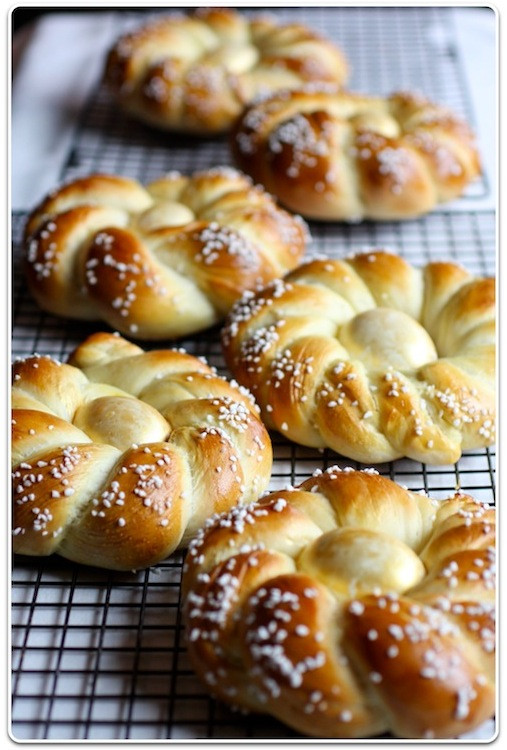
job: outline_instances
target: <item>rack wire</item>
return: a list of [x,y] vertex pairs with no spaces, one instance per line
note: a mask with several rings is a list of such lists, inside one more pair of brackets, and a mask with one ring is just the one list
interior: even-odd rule
[[[57,558],[15,558],[12,570],[12,735],[19,740],[287,739],[298,740],[301,736],[271,718],[239,715],[210,698],[194,675],[187,657],[181,614],[180,582],[183,554],[179,552],[162,563],[139,573],[115,573],[88,568]],[[269,11],[284,21],[296,20],[309,24],[341,44],[353,66],[351,89],[383,93],[402,88],[423,90],[427,95],[450,106],[474,124],[474,114],[455,39],[453,9],[440,7],[408,8],[283,8]],[[489,194],[488,177],[483,177],[469,192],[459,213],[443,208],[421,219],[398,223],[310,224],[314,251],[338,258],[354,250],[381,246],[391,248],[416,265],[439,258],[457,260],[479,275],[495,273],[496,228],[494,211],[474,211],[474,199]],[[66,180],[95,171],[115,172],[147,182],[172,168],[187,172],[231,162],[225,139],[199,142],[180,136],[168,136],[121,117],[99,82],[81,115],[61,178]],[[22,269],[21,237],[26,214],[13,215],[12,357],[38,352],[64,359],[85,336],[106,326],[63,320],[39,311],[26,290]],[[375,467],[383,474],[413,489],[424,489],[434,497],[445,497],[458,486],[487,503],[495,503],[495,451],[488,449],[466,453],[455,466],[425,466],[406,459]],[[273,433],[274,461],[271,490],[304,480],[314,469],[351,463],[327,450],[320,452],[292,444]],[[193,354],[205,356],[221,373],[227,374],[219,346],[218,328],[179,343]],[[156,14],[117,10],[118,34]]]

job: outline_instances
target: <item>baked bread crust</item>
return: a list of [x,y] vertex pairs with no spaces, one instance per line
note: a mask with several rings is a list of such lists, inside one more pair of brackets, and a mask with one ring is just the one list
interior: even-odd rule
[[248,293],[234,306],[222,334],[225,358],[233,375],[251,390],[261,408],[265,424],[300,444],[320,448],[328,446],[343,456],[369,464],[394,460],[404,455],[427,464],[448,464],[457,461],[463,451],[493,444],[495,437],[495,279],[477,277],[452,262],[431,262],[419,270],[397,255],[381,250],[374,250],[341,260],[321,259],[309,261],[256,293]]
[[385,98],[364,96],[337,90],[317,90],[311,87],[307,90],[280,92],[250,105],[235,126],[231,141],[236,163],[277,197],[286,207],[310,219],[354,222],[366,219],[381,221],[412,218],[428,212],[439,204],[460,197],[468,183],[480,174],[480,161],[470,128],[449,110],[411,93],[395,93]]
[[75,180],[52,193],[32,212],[25,229],[27,281],[32,294],[43,309],[57,315],[88,320],[104,320],[115,329],[140,339],[176,338],[201,330],[217,323],[244,290],[282,274],[297,264],[305,249],[307,230],[303,221],[279,208],[271,197],[236,170],[224,167],[197,173],[190,177],[174,172],[144,187],[135,180],[111,175],[93,175]]
[[210,519],[189,546],[183,579],[188,652],[195,669],[212,694],[241,708],[268,713],[308,736],[343,738],[369,737],[387,732],[406,738],[450,738],[472,730],[495,713],[495,665],[494,510],[459,492],[443,502],[407,490],[370,469],[361,472],[332,466],[295,488],[274,492],[260,501]]
[[104,76],[109,89],[128,113],[156,127],[204,136],[221,133],[229,129],[246,104],[259,94],[287,88],[297,88],[308,82],[316,81],[342,85],[347,77],[348,67],[342,52],[329,41],[301,24],[280,25],[268,17],[249,18],[231,9],[203,8],[187,15],[175,14],[155,21],[119,39],[109,53]]
[[[272,461],[271,443],[249,392],[221,377],[203,361],[180,350],[161,350],[144,353],[140,348],[113,334],[94,334],[77,349],[72,361],[82,364],[82,369],[39,355],[15,362],[12,392],[13,421],[12,444],[13,484],[13,552],[28,555],[58,555],[88,565],[121,570],[142,569],[161,561],[179,547],[185,546],[208,516],[237,504],[252,502],[268,485]],[[109,376],[109,384],[95,377],[99,372]]]

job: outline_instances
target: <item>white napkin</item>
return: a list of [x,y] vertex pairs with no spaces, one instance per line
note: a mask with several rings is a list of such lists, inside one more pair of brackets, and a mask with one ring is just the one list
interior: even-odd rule
[[12,151],[12,183],[11,204],[13,210],[28,210],[59,182],[61,170],[67,158],[79,117],[91,89],[98,81],[103,68],[105,55],[114,37],[113,13],[90,14],[76,12],[50,15],[41,18],[36,24],[33,36],[21,60],[13,88],[11,141]]

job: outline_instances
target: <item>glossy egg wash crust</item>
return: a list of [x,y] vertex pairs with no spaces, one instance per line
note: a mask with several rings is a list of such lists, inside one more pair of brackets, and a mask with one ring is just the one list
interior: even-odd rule
[[341,260],[321,259],[309,261],[257,292],[246,293],[232,310],[222,336],[226,361],[234,376],[251,390],[261,408],[265,423],[296,443],[319,448],[328,447],[346,457],[368,464],[389,461],[405,456],[427,464],[448,464],[457,461],[465,450],[491,445],[495,439],[496,392],[495,371],[495,279],[475,277],[456,263],[432,262],[419,270],[397,255],[381,250],[374,250]]
[[209,327],[220,321],[243,291],[280,276],[300,262],[309,236],[304,221],[279,208],[269,195],[236,170],[224,167],[197,173],[189,177],[174,171],[144,187],[136,180],[110,175],[93,175],[75,180],[54,191],[32,212],[25,229],[27,282],[34,297],[42,309],[57,315],[88,320],[104,320],[114,329],[136,338],[156,340],[181,337]]
[[156,127],[204,136],[222,133],[230,128],[246,104],[259,95],[283,89],[293,89],[310,82],[322,82],[342,85],[347,77],[348,67],[342,52],[328,40],[301,24],[278,24],[268,16],[249,18],[231,9],[210,9],[200,9],[187,15],[175,14],[162,18],[120,38],[109,53],[104,76],[110,90],[128,113]]
[[449,110],[413,93],[396,93],[384,98],[360,95],[328,88],[309,87],[305,90],[280,92],[248,106],[235,127],[231,142],[237,164],[278,198],[288,208],[310,219],[355,222],[365,219],[392,220],[412,218],[428,212],[439,204],[457,198],[480,172],[480,163],[473,135],[469,127]]
[[36,556],[56,554],[83,564],[119,570],[134,570],[156,564],[187,542],[211,514],[229,509],[233,504],[253,502],[268,485],[272,462],[271,442],[248,390],[221,377],[203,361],[180,350],[159,350],[146,352],[117,335],[101,333],[92,335],[72,354],[72,366],[44,356],[32,356],[14,363],[12,392],[13,552]]
[[298,487],[272,493],[259,502],[211,518],[189,547],[184,573],[185,619],[188,649],[194,668],[213,695],[240,708],[270,714],[306,735],[333,738],[361,738],[387,733],[406,738],[453,738],[473,729],[495,713],[495,590],[494,575],[495,511],[459,492],[443,502],[409,491],[370,470],[358,471],[334,467],[318,473]]

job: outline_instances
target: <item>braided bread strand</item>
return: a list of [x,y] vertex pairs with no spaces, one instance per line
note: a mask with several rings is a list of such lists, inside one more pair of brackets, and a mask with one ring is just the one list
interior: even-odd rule
[[195,669],[212,694],[234,705],[257,712],[267,712],[306,735],[322,737],[360,738],[389,732],[405,738],[450,738],[471,730],[493,715],[495,704],[494,565],[495,511],[461,492],[442,502],[408,491],[372,470],[358,471],[333,467],[296,487],[272,493],[262,500],[208,520],[188,549],[183,585],[186,594],[185,619],[189,654]]
[[93,175],[75,180],[52,193],[32,212],[25,229],[27,281],[32,294],[43,309],[57,315],[88,320],[103,319],[115,329],[141,339],[175,338],[206,328],[218,322],[244,290],[279,276],[297,264],[303,254],[308,234],[305,223],[277,207],[273,199],[247,177],[230,168],[216,168],[187,177],[175,171],[144,187],[138,181],[111,175]]
[[249,18],[231,9],[202,8],[186,16],[174,14],[158,20],[120,38],[109,53],[105,71],[105,80],[110,90],[127,112],[157,127],[200,135],[218,134],[229,129],[246,104],[259,94],[289,88],[296,88],[309,81],[329,82],[341,86],[347,75],[347,64],[343,55],[331,42],[301,24],[278,24],[268,17]]
[[[269,482],[272,458],[270,441],[249,393],[218,376],[202,361],[181,351],[159,351],[146,354],[120,337],[108,334],[96,334],[78,350],[83,357],[101,349],[102,358],[109,356],[111,367],[125,381],[126,389],[91,380],[76,367],[44,357],[33,356],[14,364],[12,457],[13,465],[13,550],[18,553],[32,555],[58,554],[80,563],[121,570],[139,569],[155,564],[181,546],[185,546],[207,517],[232,505],[253,501]],[[137,387],[150,406],[126,391]]]
[[456,462],[463,451],[493,444],[495,436],[495,287],[493,278],[476,278],[455,263],[433,262],[418,270],[397,255],[377,250],[340,260],[316,260],[308,262],[256,293],[246,293],[232,310],[222,336],[226,362],[238,380],[251,389],[261,407],[265,423],[296,442],[313,447],[328,447],[347,457],[366,463],[386,462],[404,456],[426,463],[441,464]]
[[238,121],[232,135],[231,146],[238,165],[280,199],[284,205],[308,218],[333,221],[396,220],[418,216],[431,210],[438,204],[457,198],[480,173],[480,163],[472,132],[466,124],[450,111],[418,95],[402,92],[385,97],[368,97],[347,92],[310,86],[303,90],[279,92],[249,106]]

